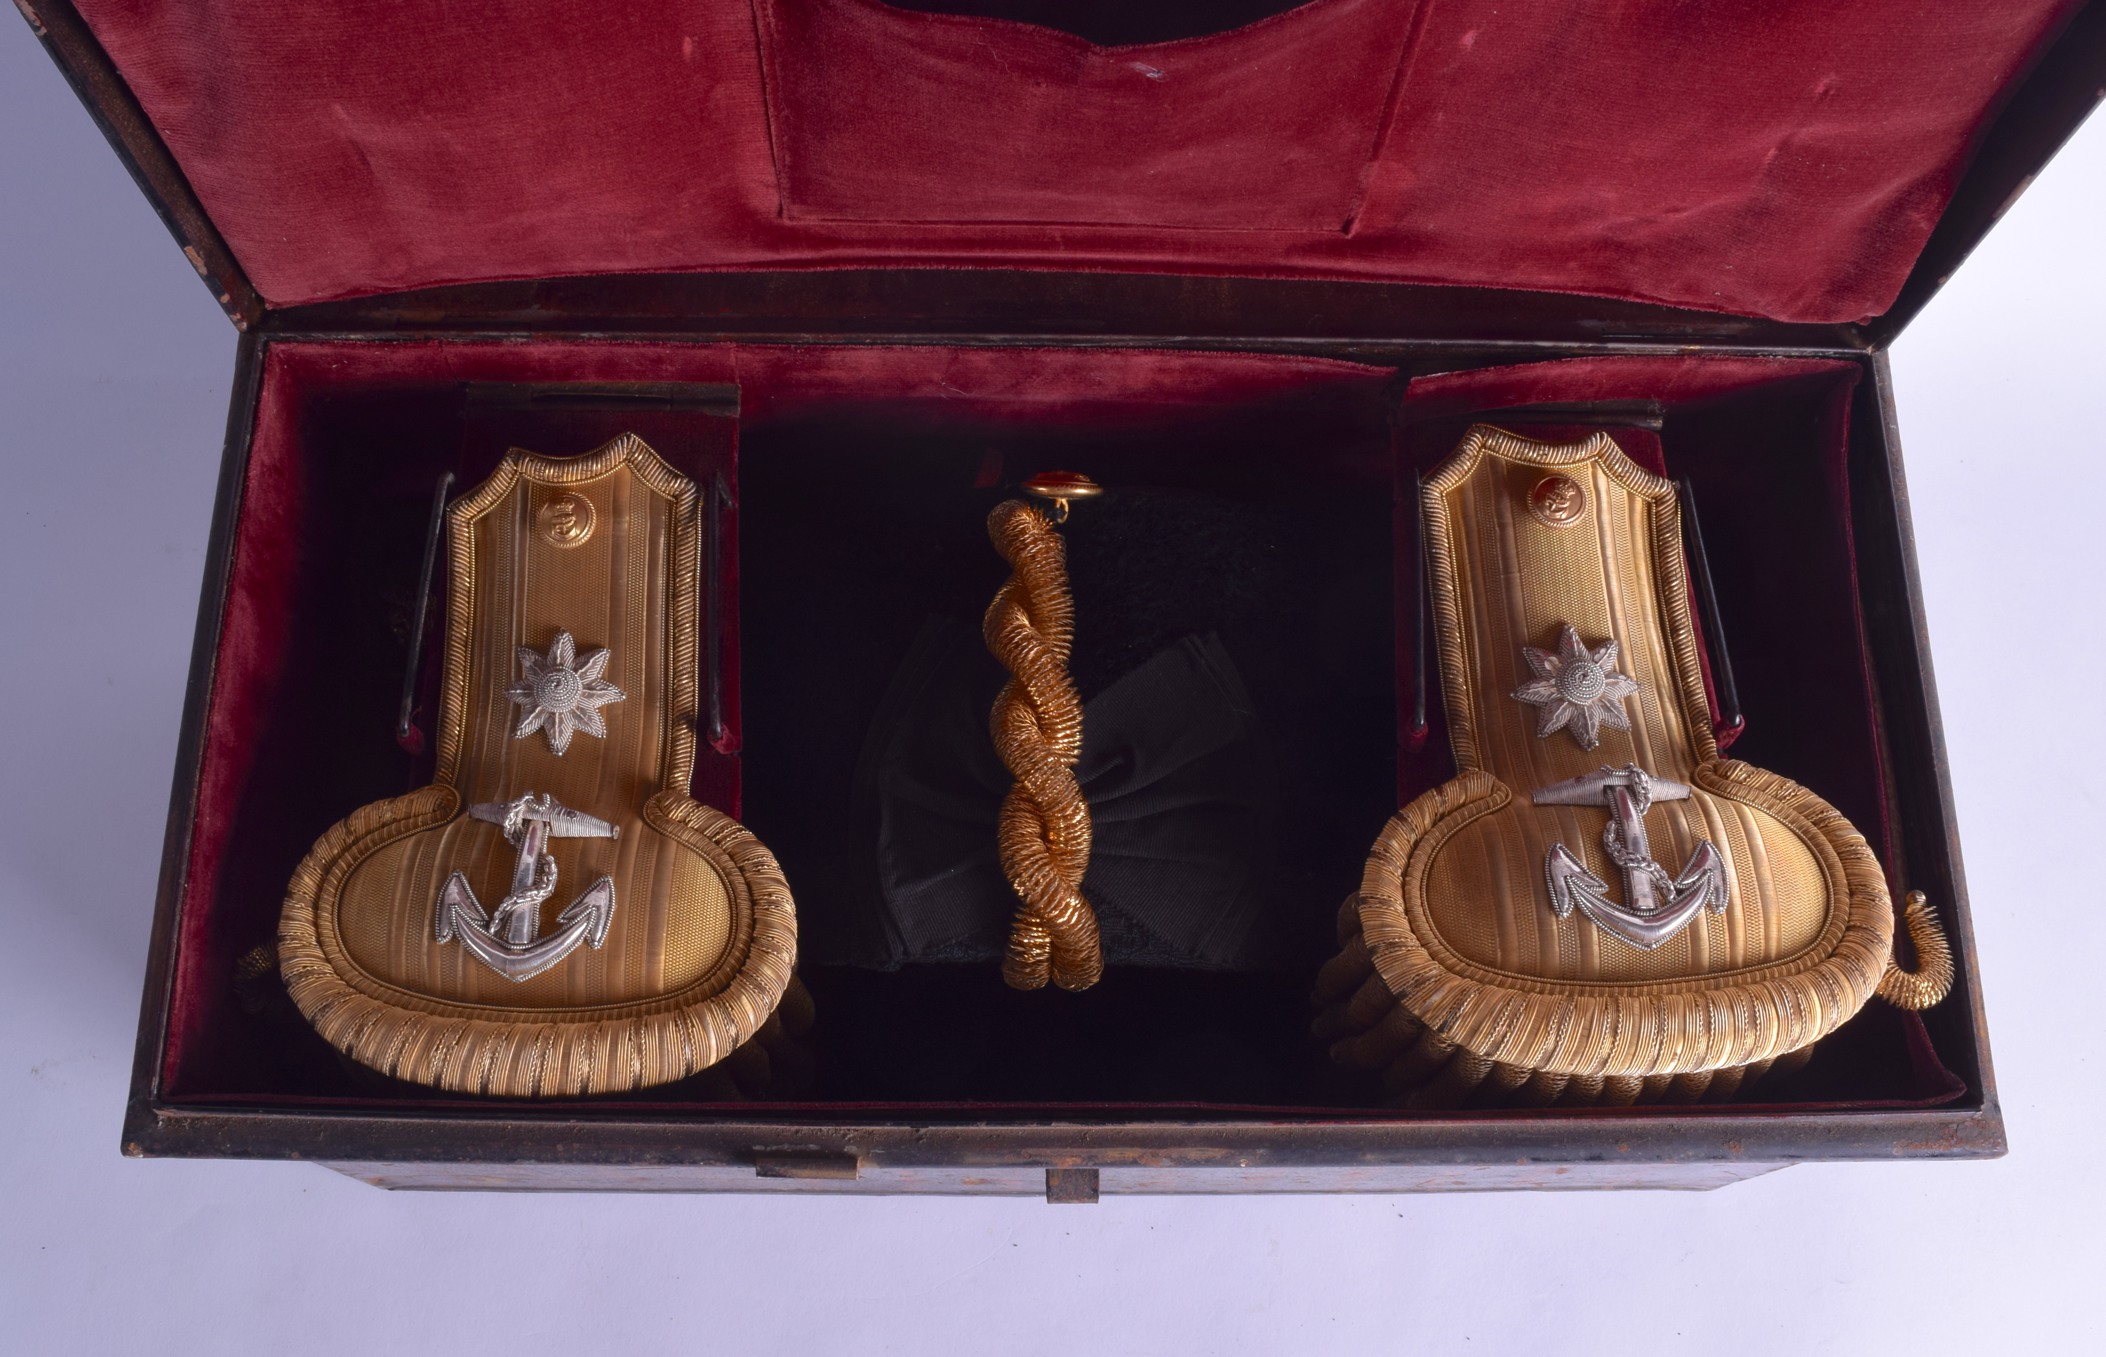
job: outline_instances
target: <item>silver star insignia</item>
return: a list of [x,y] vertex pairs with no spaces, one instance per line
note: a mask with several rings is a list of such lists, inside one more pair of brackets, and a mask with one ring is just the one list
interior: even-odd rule
[[523,738],[540,729],[546,732],[552,753],[563,756],[575,730],[603,739],[607,729],[599,708],[627,697],[621,689],[601,677],[609,661],[609,650],[602,648],[577,658],[572,635],[560,629],[546,656],[526,646],[515,649],[523,674],[505,690],[512,701],[528,709],[515,730],[514,738]]
[[1580,746],[1590,751],[1598,747],[1600,726],[1629,731],[1630,722],[1621,702],[1639,691],[1639,683],[1614,670],[1619,650],[1613,639],[1590,652],[1573,626],[1565,625],[1555,653],[1524,645],[1522,656],[1536,677],[1512,693],[1511,697],[1539,708],[1538,738],[1546,738],[1560,729],[1568,729]]

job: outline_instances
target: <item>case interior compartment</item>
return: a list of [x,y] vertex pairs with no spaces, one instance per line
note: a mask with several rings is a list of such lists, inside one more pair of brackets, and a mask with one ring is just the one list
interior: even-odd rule
[[[389,626],[399,591],[412,586],[433,477],[456,456],[462,382],[707,382],[741,389],[742,631],[726,662],[744,667],[744,819],[781,857],[808,929],[803,977],[817,1003],[815,1093],[772,1114],[1172,1118],[1196,1107],[1227,1115],[1387,1118],[1375,1091],[1332,1069],[1306,1030],[1309,988],[1336,910],[1397,790],[1448,775],[1439,734],[1414,755],[1397,739],[1394,601],[1414,585],[1393,575],[1392,476],[1453,446],[1438,426],[1495,406],[1638,396],[1666,401],[1669,469],[1697,481],[1750,722],[1739,755],[1814,786],[1872,834],[1889,820],[1852,555],[1847,463],[1858,455],[1848,403],[1856,363],[1725,358],[1604,359],[1422,379],[1409,390],[1405,436],[1394,444],[1385,421],[1398,368],[1291,356],[1142,349],[278,340],[268,346],[234,533],[228,604],[216,645],[161,1087],[171,1105],[558,1109],[452,1099],[345,1065],[289,1011],[244,1012],[231,983],[236,957],[272,934],[286,876],[318,833],[357,805],[404,790],[418,775],[391,740],[402,651]],[[1297,852],[1275,892],[1280,965],[1239,968],[1120,967],[1087,995],[1009,993],[991,964],[876,966],[853,946],[859,903],[854,772],[888,682],[932,611],[975,621],[1003,574],[980,523],[1005,484],[1058,464],[1176,513],[1071,524],[1081,631],[1075,669],[1086,694],[1194,626],[1234,633],[1257,704],[1292,734],[1279,820]],[[1875,1004],[1759,1107],[1932,1106],[1964,1095],[1920,1026]],[[1262,586],[1281,570],[1305,571],[1310,607],[1236,613],[1238,571]],[[592,1105],[711,1116],[726,1107],[679,1084]],[[1191,542],[1150,540],[1165,524],[1191,529]]]

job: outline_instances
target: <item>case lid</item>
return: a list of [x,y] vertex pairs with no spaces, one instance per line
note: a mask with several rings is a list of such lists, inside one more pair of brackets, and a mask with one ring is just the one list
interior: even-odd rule
[[[454,283],[599,274],[879,267],[1013,268],[1418,283],[1565,293],[1794,322],[1863,325],[1893,310],[2000,115],[2013,181],[2029,176],[2099,97],[2096,12],[2058,44],[2082,0],[1927,5],[1918,0],[1775,0],[1759,6],[1596,0],[1546,10],[1488,0],[1316,0],[1226,32],[1118,47],[1007,19],[903,10],[871,0],[639,0],[618,10],[507,2],[408,7],[358,0],[311,8],[259,0],[76,0],[20,0],[239,318],[262,310]],[[1957,261],[2005,204],[1994,183],[1939,253]],[[917,0],[928,7],[1016,10],[1028,0]],[[1203,8],[1173,1],[1152,8],[1175,32]]]

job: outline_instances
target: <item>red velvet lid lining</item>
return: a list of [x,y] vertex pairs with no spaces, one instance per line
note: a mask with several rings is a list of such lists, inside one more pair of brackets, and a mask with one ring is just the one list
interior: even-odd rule
[[1176,42],[1108,48],[1026,24],[899,11],[871,0],[645,0],[608,12],[512,1],[409,9],[362,0],[309,9],[247,0],[80,0],[80,6],[255,286],[275,306],[464,281],[624,272],[874,266],[1058,268],[1416,282],[1571,292],[1808,322],[1862,321],[1888,308],[1946,204],[1978,136],[2075,0],[1927,7],[1904,0],[1711,6],[1591,0],[1550,13],[1486,0],[1320,0],[1240,30]]

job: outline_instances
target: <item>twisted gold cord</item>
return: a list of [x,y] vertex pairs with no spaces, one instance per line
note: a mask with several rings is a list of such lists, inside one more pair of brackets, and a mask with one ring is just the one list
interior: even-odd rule
[[990,725],[995,750],[1015,780],[1000,809],[998,837],[1002,867],[1021,900],[1003,967],[1004,980],[1015,989],[1038,989],[1049,981],[1069,991],[1088,988],[1101,977],[1102,957],[1095,915],[1079,888],[1090,857],[1091,819],[1072,770],[1082,748],[1082,707],[1066,668],[1074,624],[1062,540],[1041,510],[1017,499],[1000,504],[989,517],[990,538],[1013,572],[988,608],[982,631],[989,649],[1013,674],[993,704]]
[[1911,891],[1906,898],[1903,921],[1916,953],[1917,963],[1915,971],[1905,971],[1891,958],[1875,992],[1889,1003],[1906,1010],[1924,1010],[1944,1000],[1951,988],[1955,974],[1950,948],[1935,913],[1923,891]]

